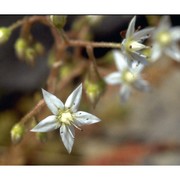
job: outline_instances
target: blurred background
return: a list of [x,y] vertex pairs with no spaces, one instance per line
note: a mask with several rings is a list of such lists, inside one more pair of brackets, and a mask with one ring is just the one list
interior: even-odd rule
[[[83,127],[83,132],[76,131],[75,143],[71,154],[68,154],[59,136],[59,130],[44,134],[40,136],[27,130],[21,142],[14,144],[11,141],[11,128],[25,115],[27,114],[42,97],[41,88],[45,88],[47,79],[50,72],[49,63],[49,54],[54,42],[51,32],[47,26],[36,23],[31,29],[32,36],[44,45],[45,53],[41,56],[37,58],[33,66],[19,60],[15,52],[14,45],[20,33],[20,28],[17,28],[12,34],[8,42],[0,46],[0,164],[3,165],[180,165],[180,113],[179,109],[180,105],[179,95],[180,93],[180,64],[165,56],[148,67],[144,71],[144,77],[149,81],[152,86],[152,91],[149,93],[143,93],[135,91],[126,104],[121,104],[119,100],[119,86],[108,86],[105,92],[95,107],[90,106],[84,93],[81,103],[80,110],[86,110],[103,120],[99,123]],[[122,42],[120,32],[127,29],[129,22],[133,16],[127,16],[117,15],[109,16],[102,16],[102,20],[89,28],[89,35],[88,39],[99,42],[101,41],[110,42]],[[137,26],[145,27],[150,24],[156,24],[156,18],[143,15],[137,16]],[[0,16],[0,26],[8,26],[24,16]],[[69,84],[64,90],[55,94],[64,101],[72,90],[78,79],[74,79],[74,82]],[[77,19],[82,16],[69,15],[65,27],[65,32],[71,30],[75,25]],[[95,57],[98,59],[106,58],[111,49],[95,48]],[[44,107],[42,111],[38,114],[38,119],[40,120],[51,114],[47,107]],[[172,26],[178,26],[180,23],[180,16],[171,16]],[[81,50],[82,56],[87,57],[84,49]],[[73,51],[69,48],[69,52]]]

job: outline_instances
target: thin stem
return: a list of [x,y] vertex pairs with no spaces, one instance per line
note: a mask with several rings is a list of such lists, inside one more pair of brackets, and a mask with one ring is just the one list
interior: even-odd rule
[[85,47],[90,46],[94,48],[121,48],[121,44],[120,43],[106,42],[95,42],[80,40],[69,40],[69,44],[67,45],[72,46],[78,47],[79,46],[83,46]]
[[28,120],[34,116],[34,115],[38,113],[38,112],[45,104],[45,103],[44,99],[41,99],[35,107],[27,114],[22,118],[20,122],[25,124],[27,121]]
[[20,26],[24,23],[26,18],[19,20],[14,23],[13,24],[9,26],[9,29],[12,31],[19,27]]
[[[121,48],[121,43],[105,42],[95,42],[80,40],[69,40],[67,36],[66,35],[63,30],[62,30],[60,34],[62,34],[61,35],[65,41],[67,46],[73,46],[80,47],[78,46],[85,47],[90,46],[94,48]],[[53,28],[51,24],[49,22],[46,16],[32,16],[30,17],[25,17],[24,19],[16,21],[16,22],[9,27],[12,31],[13,30],[20,26],[28,20],[30,24],[35,23],[33,22],[38,22],[38,21],[49,26],[51,28]]]

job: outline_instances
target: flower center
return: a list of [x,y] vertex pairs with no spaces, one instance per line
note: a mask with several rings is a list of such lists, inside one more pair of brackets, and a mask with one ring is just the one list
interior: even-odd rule
[[122,43],[123,47],[124,45],[124,50],[127,52],[131,52],[129,53],[139,51],[147,48],[148,47],[134,40],[129,38],[130,39],[125,39]]
[[133,73],[129,71],[125,71],[123,74],[123,80],[127,83],[131,83],[135,81],[136,77]]
[[58,122],[63,123],[67,125],[70,125],[72,121],[73,123],[74,119],[73,116],[70,110],[68,109],[66,110],[65,110],[61,111],[63,110],[59,111],[59,112],[57,116],[57,118]]
[[172,40],[171,35],[169,32],[165,31],[163,32],[159,32],[157,35],[157,40],[160,44],[162,46],[166,46],[170,44],[171,40]]
[[124,46],[126,51],[131,52],[133,51],[133,46],[132,45],[133,41],[130,39],[124,41]]

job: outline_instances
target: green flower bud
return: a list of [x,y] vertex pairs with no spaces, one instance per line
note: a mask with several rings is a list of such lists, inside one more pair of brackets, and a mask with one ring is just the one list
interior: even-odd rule
[[12,142],[16,144],[17,143],[18,143],[22,140],[25,130],[24,126],[23,125],[18,123],[19,124],[16,124],[12,127],[11,132],[11,138]]
[[59,74],[60,78],[62,78],[66,77],[71,73],[73,68],[73,64],[69,63],[68,63],[64,65],[60,68]]
[[38,132],[36,134],[37,139],[41,142],[46,142],[47,140],[47,134],[46,133]]
[[67,16],[53,15],[52,16],[51,14],[50,19],[53,24],[57,29],[61,30],[64,26],[66,24]]
[[96,105],[99,99],[104,92],[106,84],[105,83],[103,80],[100,80],[96,82],[92,82],[87,79],[86,79],[84,83],[85,89],[85,91],[90,101],[93,105],[94,106]]
[[5,27],[1,27],[0,30],[0,43],[2,44],[8,41],[10,37],[12,31],[11,30],[11,29]]
[[44,52],[44,47],[40,42],[36,42],[34,45],[34,48],[36,52],[38,55],[42,55]]
[[152,52],[152,48],[147,48],[142,50],[142,54],[146,56],[147,61],[149,62],[153,61],[151,59]]
[[15,50],[17,55],[20,59],[24,58],[25,52],[26,49],[28,45],[27,41],[23,38],[18,38],[16,42],[15,43]]
[[85,93],[86,91],[87,96],[94,107],[97,103],[99,99],[104,92],[106,87],[106,84],[99,74],[97,70],[97,68],[95,64],[95,62],[92,62],[89,67],[88,71],[86,75],[84,84],[85,88]]
[[92,24],[92,26],[98,24],[96,23],[100,23],[101,19],[102,21],[103,16],[97,15],[98,16],[94,15],[90,15],[86,16],[86,17],[89,22],[91,26]]
[[35,59],[37,55],[37,54],[34,48],[28,47],[27,49],[26,47],[25,54],[25,61],[26,59],[28,63],[33,64]]

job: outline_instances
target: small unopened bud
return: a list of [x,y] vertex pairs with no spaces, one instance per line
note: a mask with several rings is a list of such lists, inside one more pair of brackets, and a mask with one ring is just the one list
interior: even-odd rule
[[102,80],[96,81],[98,82],[93,82],[86,80],[85,81],[84,85],[85,87],[85,91],[90,101],[93,105],[94,106],[96,105],[99,99],[104,92],[105,90],[105,86],[106,86],[104,81]]
[[26,63],[33,64],[35,59],[37,55],[37,54],[34,48],[28,47],[25,51],[25,60],[28,62]]
[[146,48],[148,49],[144,49],[143,48],[142,53],[146,58],[148,62],[151,62],[152,61],[151,57],[152,53],[152,48]]
[[97,65],[96,65],[95,61],[91,61],[91,63],[89,67],[88,71],[86,75],[84,84],[85,88],[85,93],[86,91],[87,96],[94,107],[97,103],[99,99],[104,92],[105,90],[106,84],[103,79],[100,75],[97,69]]
[[10,37],[11,33],[11,29],[10,28],[2,27],[0,29],[0,43],[2,44],[8,41]]
[[44,142],[43,143],[47,141],[47,134],[46,133],[38,132],[36,133],[36,137],[40,142]]
[[51,14],[50,19],[53,24],[57,29],[61,30],[64,26],[66,24],[67,16],[53,15],[52,16]]
[[16,124],[12,127],[11,132],[11,138],[12,142],[16,144],[17,143],[18,143],[22,140],[25,130],[24,126],[23,125],[18,123],[19,124]]
[[59,74],[59,77],[63,79],[64,78],[68,76],[72,71],[73,67],[73,64],[69,63],[65,64],[60,68]]
[[89,15],[85,17],[88,19],[88,20],[90,24],[91,25],[95,25],[101,21],[103,17],[104,16],[96,15],[98,16],[94,15]]
[[40,42],[36,42],[34,45],[34,48],[37,54],[38,55],[42,55],[44,52],[44,47]]
[[21,59],[23,59],[25,54],[25,51],[28,45],[27,41],[23,38],[18,38],[16,42],[15,43],[15,49],[17,56]]

